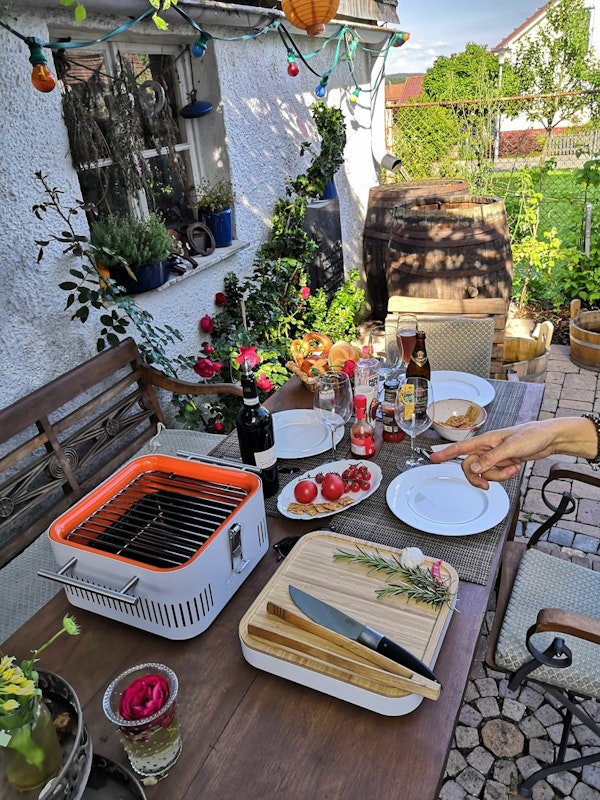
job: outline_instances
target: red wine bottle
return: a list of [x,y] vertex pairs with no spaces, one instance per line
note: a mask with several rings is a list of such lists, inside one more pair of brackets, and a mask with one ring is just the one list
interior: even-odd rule
[[279,484],[272,417],[269,411],[260,404],[255,377],[247,359],[244,359],[241,372],[241,380],[243,392],[243,405],[237,415],[236,426],[242,460],[245,464],[259,467],[265,497],[270,497],[277,492]]

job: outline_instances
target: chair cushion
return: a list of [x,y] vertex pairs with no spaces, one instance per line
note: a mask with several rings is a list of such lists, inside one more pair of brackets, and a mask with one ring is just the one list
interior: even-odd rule
[[[526,646],[526,634],[529,627],[535,623],[538,612],[543,608],[558,608],[582,613],[595,618],[600,618],[600,573],[531,548],[525,552],[520,564],[498,639],[495,657],[496,663],[509,672],[514,672],[531,658]],[[565,634],[564,640],[573,653],[573,664],[568,668],[560,669],[542,665],[529,674],[532,679],[591,697],[600,697],[600,646]],[[532,640],[537,650],[544,650],[554,638],[554,633],[537,633]]]

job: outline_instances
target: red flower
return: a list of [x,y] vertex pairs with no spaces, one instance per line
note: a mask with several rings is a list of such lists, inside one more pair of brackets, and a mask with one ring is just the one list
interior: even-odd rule
[[310,288],[308,286],[304,286],[301,290],[301,297],[305,300],[310,296],[311,292]]
[[205,355],[209,355],[213,353],[215,349],[215,348],[207,343],[204,343],[202,349]]
[[205,315],[205,316],[201,318],[199,325],[200,329],[203,333],[213,333],[213,320],[209,315]]
[[258,388],[262,391],[267,392],[271,392],[275,388],[272,380],[267,377],[265,373],[261,373],[256,383]]
[[215,372],[215,370],[213,362],[205,358],[199,357],[193,367],[193,370],[202,378],[211,378]]
[[212,362],[213,372],[216,373],[220,372],[222,368],[222,363],[218,362]]
[[134,680],[124,691],[119,702],[119,713],[125,720],[134,720],[143,719],[153,715],[159,711],[169,699],[170,691],[169,683],[162,674],[151,674]]
[[225,427],[224,422],[220,421],[216,422],[215,421],[213,428],[215,433],[223,433],[225,429]]
[[215,300],[214,301],[216,306],[220,307],[224,307],[227,305],[228,301],[227,296],[223,293],[221,292],[217,292],[215,296]]
[[350,360],[345,360],[342,371],[348,375],[351,379],[354,375],[356,365],[354,361]]
[[240,355],[236,356],[236,361],[239,365],[243,364],[244,359],[247,359],[249,363],[251,368],[256,367],[260,362],[260,357],[256,351],[256,346],[240,346]]

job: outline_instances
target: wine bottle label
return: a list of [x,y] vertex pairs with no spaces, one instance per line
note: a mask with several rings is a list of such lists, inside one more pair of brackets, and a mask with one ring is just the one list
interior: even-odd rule
[[266,469],[274,465],[277,459],[275,445],[267,450],[254,453],[255,462],[257,467],[261,469]]

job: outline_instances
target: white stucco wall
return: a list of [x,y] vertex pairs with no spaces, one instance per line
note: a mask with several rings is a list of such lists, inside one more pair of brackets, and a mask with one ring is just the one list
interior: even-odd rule
[[[69,259],[61,255],[60,246],[49,247],[43,261],[38,265],[36,239],[46,239],[49,231],[60,231],[60,225],[36,220],[30,207],[41,200],[41,188],[33,175],[38,169],[49,176],[49,182],[63,190],[66,203],[79,198],[79,185],[69,157],[67,136],[62,120],[59,91],[43,95],[31,87],[27,48],[18,38],[0,28],[0,110],[1,147],[0,152],[0,358],[4,380],[0,381],[0,408],[94,354],[97,326],[72,322],[64,307],[66,295],[57,285],[68,277]],[[238,196],[235,212],[238,238],[250,242],[250,248],[196,276],[158,292],[139,296],[137,301],[154,315],[157,323],[168,323],[182,331],[185,341],[174,350],[195,355],[201,340],[196,327],[201,315],[214,312],[213,295],[222,288],[223,273],[234,270],[240,276],[250,273],[254,252],[267,235],[273,204],[284,192],[286,177],[294,177],[308,165],[308,156],[299,158],[300,142],[316,138],[310,110],[318,79],[301,65],[301,73],[295,80],[288,76],[285,50],[276,32],[257,40],[241,42],[214,42],[223,106],[214,111],[223,114],[231,176]],[[337,175],[346,268],[360,266],[364,218],[369,188],[377,182],[370,141],[370,95],[364,91],[356,105],[347,101],[354,84],[342,62],[330,79],[327,104],[341,104],[347,123],[346,165]],[[18,32],[49,41],[46,24],[65,25],[69,14],[45,10],[40,17],[16,10],[4,17]],[[359,49],[354,73],[368,89],[369,57]],[[310,61],[317,73],[332,65],[330,50]],[[300,44],[304,52],[318,49],[321,41],[302,38]],[[235,29],[211,27],[211,33],[233,36]],[[104,20],[112,29],[123,20]],[[162,35],[149,27],[152,36]],[[177,34],[176,24],[168,33]],[[82,28],[80,39],[88,38]],[[218,148],[212,143],[213,156]]]

